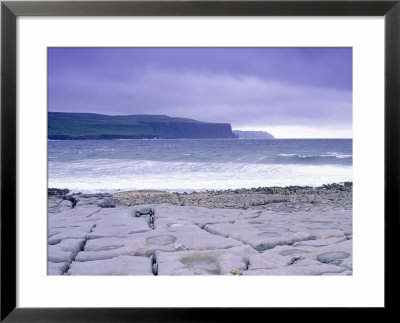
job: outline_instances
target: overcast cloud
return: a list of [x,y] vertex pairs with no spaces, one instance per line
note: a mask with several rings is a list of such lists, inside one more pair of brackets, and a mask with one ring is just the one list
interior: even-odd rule
[[285,128],[293,129],[309,127],[323,134],[324,129],[337,129],[351,135],[352,121],[352,48],[102,48],[50,48],[49,53],[49,111],[86,112],[116,115],[139,114],[163,114],[212,122],[230,122],[234,129],[258,129],[263,130]]

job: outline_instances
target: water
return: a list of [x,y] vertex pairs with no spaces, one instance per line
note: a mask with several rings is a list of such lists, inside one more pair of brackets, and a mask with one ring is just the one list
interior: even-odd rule
[[91,192],[142,189],[159,189],[171,191],[191,191],[196,190],[250,188],[254,187],[302,185],[317,186],[324,184],[352,181],[352,139],[286,139],[264,140],[221,139],[193,140],[183,139],[181,140],[82,140],[48,141],[48,187],[68,188],[74,191]]

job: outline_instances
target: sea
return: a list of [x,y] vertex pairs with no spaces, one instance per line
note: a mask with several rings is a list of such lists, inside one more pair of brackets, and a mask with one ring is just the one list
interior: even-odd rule
[[48,140],[48,188],[66,188],[74,192],[90,193],[135,190],[164,190],[174,192],[184,192],[280,186],[320,186],[324,184],[340,183],[352,180],[352,166],[353,162],[352,139],[221,139],[119,139],[115,140]]

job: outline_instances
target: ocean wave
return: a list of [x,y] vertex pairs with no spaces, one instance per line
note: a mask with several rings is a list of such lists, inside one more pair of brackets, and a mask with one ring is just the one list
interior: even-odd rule
[[319,159],[328,158],[348,159],[352,158],[352,155],[346,155],[346,154],[331,152],[333,153],[328,152],[328,153],[320,155],[312,155],[306,154],[308,155],[298,154],[287,154],[281,153],[283,154],[277,154],[277,156],[284,157],[296,158],[303,159],[316,159],[321,158]]
[[49,187],[66,187],[72,189],[104,190],[129,189],[193,190],[250,188],[255,187],[300,185],[319,186],[328,182],[339,182],[352,181],[352,166],[322,165],[287,165],[236,163],[215,163],[167,162],[100,159],[102,160],[89,160],[76,162],[62,163],[49,161]]

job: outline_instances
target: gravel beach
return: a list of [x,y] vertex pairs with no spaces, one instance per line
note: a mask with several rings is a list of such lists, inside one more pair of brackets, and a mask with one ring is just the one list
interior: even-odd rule
[[48,275],[352,275],[352,182],[316,187],[265,187],[246,189],[184,193],[148,190],[92,194],[72,193],[64,189],[48,189]]

